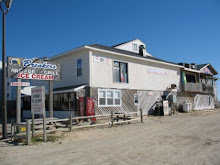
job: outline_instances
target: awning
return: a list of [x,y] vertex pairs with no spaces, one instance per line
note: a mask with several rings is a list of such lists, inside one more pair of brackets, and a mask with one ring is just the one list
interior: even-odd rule
[[[88,85],[85,84],[83,85],[70,86],[64,87],[54,88],[53,90],[53,94],[64,93],[66,93],[77,92],[77,91],[82,89],[88,86]],[[22,89],[21,90],[22,97],[32,96],[31,95],[31,88],[34,88],[38,86],[31,86],[29,87],[25,87]],[[47,94],[48,94],[47,90],[46,93]]]
[[85,84],[83,85],[71,86],[56,88],[54,88],[53,91],[54,94],[61,93],[66,93],[77,92],[77,91],[82,89],[88,86],[89,85]]

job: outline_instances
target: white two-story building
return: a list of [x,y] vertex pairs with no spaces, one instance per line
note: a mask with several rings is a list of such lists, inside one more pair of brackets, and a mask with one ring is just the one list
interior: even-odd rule
[[[208,97],[209,100],[206,102],[204,108],[209,109],[214,108],[214,99],[216,93],[205,92],[201,89],[197,89],[197,85],[201,88],[202,78],[205,75],[210,75],[214,87],[216,79],[212,76],[218,74],[211,65],[205,66],[210,69],[210,73],[206,73],[201,70],[203,68],[190,68],[184,65],[170,62],[156,58],[146,51],[146,44],[137,39],[111,47],[95,44],[83,46],[57,55],[50,58],[51,61],[57,61],[61,62],[62,80],[54,83],[54,101],[53,108],[55,117],[67,117],[70,113],[77,116],[79,113],[79,107],[78,98],[82,96],[89,96],[94,98],[95,102],[95,114],[108,114],[113,110],[116,112],[137,112],[141,108],[145,115],[152,114],[155,104],[157,100],[167,99],[175,103],[179,106],[186,100],[191,101],[195,109],[203,109],[203,108],[196,106],[197,102],[194,100],[203,97]],[[48,82],[42,81],[33,81],[32,84],[38,86],[43,85],[47,87]],[[193,80],[186,75],[196,75]],[[206,78],[204,82],[205,84],[208,79]],[[181,81],[186,78],[186,81]]]

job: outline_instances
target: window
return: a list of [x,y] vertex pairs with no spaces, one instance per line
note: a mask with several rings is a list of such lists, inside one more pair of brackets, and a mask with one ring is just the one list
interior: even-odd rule
[[74,110],[75,109],[74,104],[74,93],[69,93],[69,110]]
[[107,91],[107,105],[113,105],[113,91]]
[[121,91],[117,90],[103,89],[98,89],[98,105],[101,106],[120,106],[121,104]]
[[106,97],[106,93],[105,95],[106,91],[104,90],[100,90],[99,93],[99,105],[106,105],[106,98],[105,100]]
[[133,42],[132,47],[134,51],[137,51],[137,44],[134,44]]
[[207,79],[207,84],[209,85],[213,85],[213,80],[211,79]]
[[82,59],[77,59],[77,76],[82,76]]
[[120,62],[116,61],[114,61],[113,72],[113,81],[115,82],[119,82],[128,83],[128,70],[127,63]]
[[134,94],[134,101],[135,105],[138,105],[138,94]]
[[196,79],[195,75],[186,74],[186,81],[190,83],[196,83]]
[[62,111],[75,110],[74,104],[75,106],[74,97],[74,93],[62,93],[60,94],[55,94],[53,95],[54,111]]
[[114,97],[115,105],[120,105],[121,103],[121,92],[120,91],[116,91],[114,92],[115,96]]

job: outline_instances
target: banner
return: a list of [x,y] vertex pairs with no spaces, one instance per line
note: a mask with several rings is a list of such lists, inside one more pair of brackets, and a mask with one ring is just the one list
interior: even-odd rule
[[43,61],[39,59],[31,59],[12,57],[8,57],[7,63],[8,69],[8,77],[13,78],[25,79],[42,80],[53,80],[57,81],[61,80],[61,66],[59,62],[54,63],[56,62]]

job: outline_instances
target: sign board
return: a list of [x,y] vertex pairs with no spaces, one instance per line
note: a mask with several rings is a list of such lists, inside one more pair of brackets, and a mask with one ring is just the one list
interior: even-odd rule
[[106,64],[110,64],[110,59],[105,57],[97,56],[95,54],[94,58],[94,62],[99,63]]
[[148,68],[147,71],[147,73],[151,74],[164,75],[168,75],[168,73],[166,71],[158,69]]
[[8,57],[7,63],[8,69],[8,77],[13,78],[27,79],[40,80],[53,80],[57,81],[61,80],[61,66],[59,62],[54,63],[56,62],[43,61],[39,59],[31,59],[12,57]]
[[31,89],[31,113],[34,114],[44,114],[45,108],[45,89],[43,85],[42,87],[38,87],[34,88]]
[[11,86],[30,86],[30,82],[11,82]]

